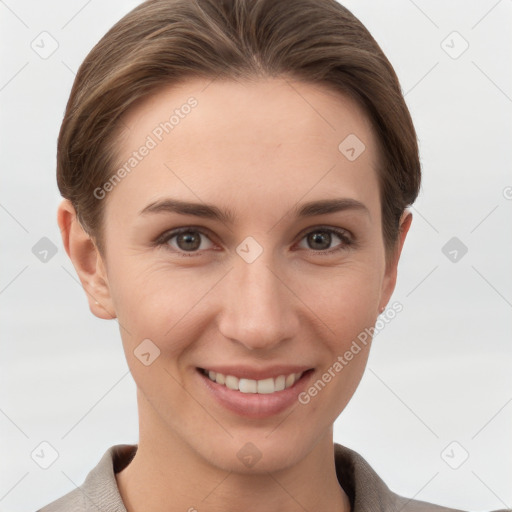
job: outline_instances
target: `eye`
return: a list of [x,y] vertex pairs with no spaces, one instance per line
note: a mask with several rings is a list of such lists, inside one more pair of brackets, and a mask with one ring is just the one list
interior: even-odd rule
[[[193,255],[201,250],[205,250],[211,248],[211,242],[205,233],[201,230],[191,227],[186,227],[173,230],[173,231],[165,233],[154,242],[159,246],[170,246],[171,249],[184,254],[185,255]],[[210,245],[202,243],[201,237],[205,237],[209,241]],[[176,239],[173,243],[169,243],[172,239]]]
[[[348,248],[354,243],[348,231],[342,229],[338,229],[323,227],[319,227],[309,231],[302,239],[311,247],[305,247],[311,249],[315,252],[320,253],[331,253]],[[333,241],[333,236],[341,240],[341,244],[334,248],[329,247]]]
[[[199,255],[202,250],[212,249],[213,245],[208,235],[201,229],[190,226],[188,227],[178,228],[162,235],[155,241],[155,245],[163,247],[184,256],[190,256]],[[324,227],[318,227],[305,234],[300,241],[305,240],[309,247],[304,247],[318,254],[324,253],[329,254],[345,249],[356,244],[347,230]],[[342,242],[333,248],[330,247],[333,240],[333,236]],[[202,236],[207,240],[206,245],[203,243]]]

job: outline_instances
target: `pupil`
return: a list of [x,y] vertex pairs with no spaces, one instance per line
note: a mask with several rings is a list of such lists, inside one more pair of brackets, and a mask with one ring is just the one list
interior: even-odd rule
[[[330,243],[330,233],[320,231],[310,235],[309,239],[313,244],[313,248],[316,249],[324,249],[329,247]],[[323,241],[324,242],[323,247],[315,247],[315,244],[319,243],[321,246]]]
[[[184,233],[179,235],[178,236],[177,242],[181,249],[188,250],[193,250],[198,248],[200,244],[200,240],[198,236],[190,233],[189,231],[188,233]],[[181,247],[181,242],[185,242],[185,247]],[[188,245],[187,247],[187,244],[189,244],[192,243],[192,246]]]

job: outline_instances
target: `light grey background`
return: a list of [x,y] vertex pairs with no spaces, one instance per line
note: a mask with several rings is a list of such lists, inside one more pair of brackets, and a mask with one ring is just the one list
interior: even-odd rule
[[[512,380],[511,373],[512,245],[511,241],[512,177],[510,172],[512,123],[512,0],[435,1],[389,0],[385,2],[352,0],[343,3],[367,26],[394,65],[418,131],[423,169],[423,190],[413,210],[414,219],[402,257],[394,300],[404,308],[375,338],[366,373],[351,402],[335,424],[335,440],[361,452],[392,490],[406,496],[467,510],[481,511],[512,507]],[[34,511],[79,485],[108,447],[117,443],[136,443],[138,432],[135,387],[124,358],[117,322],[96,319],[91,313],[73,267],[62,247],[55,211],[60,200],[55,178],[56,139],[75,72],[84,57],[103,34],[139,1],[26,1],[0,0],[0,53],[1,160],[0,219],[2,232],[0,284],[1,323],[0,394],[0,511]],[[30,456],[43,440],[51,444],[60,456],[45,471]],[[31,250],[42,237],[47,237],[59,248],[56,255],[43,264]],[[441,249],[454,236],[469,250],[454,263]],[[30,46],[52,48],[45,30],[59,43],[56,52],[44,59]],[[470,457],[457,469],[450,468],[466,454]]]

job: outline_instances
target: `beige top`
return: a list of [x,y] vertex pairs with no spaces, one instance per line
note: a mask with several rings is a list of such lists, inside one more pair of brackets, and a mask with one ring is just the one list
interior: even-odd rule
[[[409,499],[400,496],[391,491],[361,455],[346,447],[334,442],[335,465],[338,480],[349,498],[352,512],[462,512],[458,509],[448,508],[422,501]],[[97,466],[92,469],[81,486],[42,508],[38,512],[127,512],[118,489],[115,475],[127,466],[133,458],[137,449],[137,445],[120,444],[110,447],[102,457]],[[512,510],[501,509],[493,512],[512,512]]]

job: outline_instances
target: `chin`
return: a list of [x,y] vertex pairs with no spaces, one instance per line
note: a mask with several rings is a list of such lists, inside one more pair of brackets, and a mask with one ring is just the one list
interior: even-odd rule
[[284,470],[295,464],[303,458],[316,443],[318,436],[313,437],[312,441],[307,443],[307,436],[303,430],[297,440],[283,429],[280,436],[273,426],[271,429],[265,429],[259,434],[238,435],[232,439],[226,439],[227,443],[215,443],[214,447],[205,447],[209,451],[204,457],[208,463],[225,471],[248,475],[263,474]]

